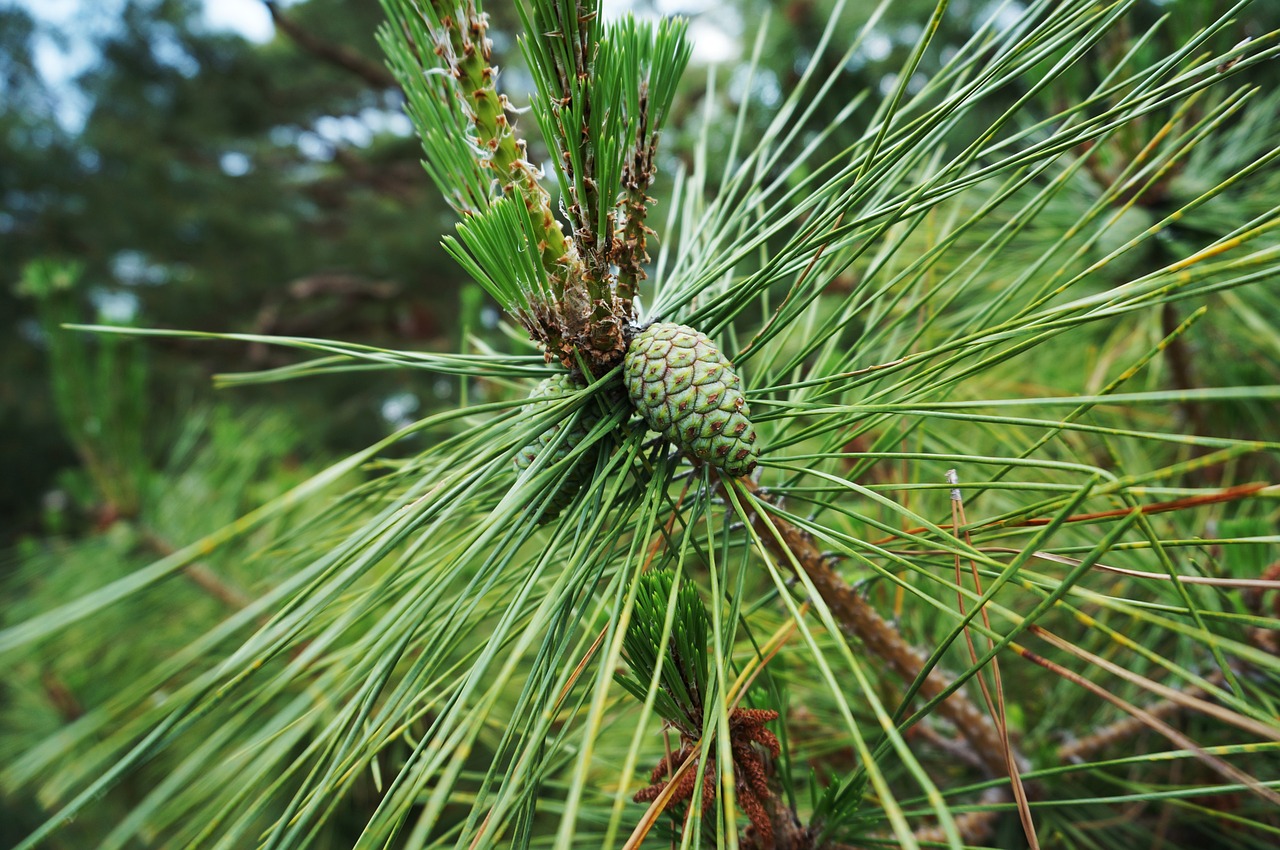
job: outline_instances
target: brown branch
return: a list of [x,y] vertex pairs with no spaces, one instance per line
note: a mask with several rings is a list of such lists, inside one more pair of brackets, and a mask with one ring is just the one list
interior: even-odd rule
[[[815,830],[802,822],[792,808],[788,806],[779,794],[772,794],[763,802],[772,827],[774,850],[815,850]],[[826,847],[831,848],[831,844],[827,842]]]
[[[1251,791],[1274,806],[1280,807],[1280,794],[1239,768],[1206,750],[1194,740],[1174,728],[1155,714],[1123,699],[1099,684],[1016,643],[1011,643],[1010,649],[1024,659],[1045,669],[1091,693],[1125,712],[1142,723],[1145,728],[1156,731],[1176,746],[1191,752],[1199,761],[1225,778],[1244,785]],[[1188,700],[1204,702],[1183,692],[1177,700],[1185,705]],[[1177,693],[1165,688],[1165,693]]]
[[906,737],[908,741],[919,741],[940,751],[943,756],[956,762],[966,764],[980,771],[986,771],[986,767],[982,759],[963,738],[949,737],[928,723],[919,723],[910,729]]
[[354,74],[373,87],[384,89],[399,87],[395,77],[379,63],[368,58],[346,45],[331,42],[311,32],[282,13],[274,0],[264,0],[275,26],[303,50],[328,63]]
[[[1129,716],[1097,729],[1086,737],[1069,742],[1060,746],[1057,752],[1058,760],[1064,764],[1078,764],[1117,743],[1126,741],[1130,742],[1138,735],[1150,729],[1147,722],[1141,718]],[[1183,710],[1184,706],[1171,700],[1163,700],[1144,709],[1148,714],[1159,719],[1165,719]],[[1200,695],[1204,692],[1195,689]]]
[[41,673],[41,684],[47,697],[63,720],[69,723],[81,717],[84,713],[83,707],[78,699],[65,682],[53,669],[45,667]]
[[[1248,635],[1250,642],[1263,651],[1280,656],[1280,629],[1261,627],[1250,628]],[[1264,596],[1267,590],[1276,590],[1275,587],[1264,588],[1255,585],[1245,592],[1244,601],[1249,610],[1256,614],[1264,614]],[[1262,580],[1269,583],[1280,583],[1280,560],[1268,565],[1262,573]],[[1280,619],[1280,592],[1275,592],[1272,598],[1272,609],[1276,618]]]
[[[1063,744],[1058,750],[1058,759],[1065,764],[1080,763],[1119,742],[1129,740],[1150,728],[1140,717],[1129,716],[1097,729],[1086,737]],[[1280,654],[1280,630],[1263,627],[1257,627],[1249,630],[1247,638],[1254,646],[1272,654]],[[1166,698],[1147,707],[1146,712],[1159,719],[1164,719],[1194,707],[1185,700]],[[1252,588],[1244,596],[1246,605],[1253,613],[1260,613],[1264,590]],[[1200,686],[1189,685],[1180,689],[1181,696],[1202,699],[1210,695]],[[1263,579],[1269,581],[1280,578],[1280,562],[1276,562],[1263,571]],[[1214,672],[1205,678],[1211,684],[1220,685],[1226,680],[1222,672]],[[1276,595],[1275,606],[1280,617],[1280,594]]]
[[[205,564],[193,561],[182,568],[183,575],[195,585],[234,612],[249,606],[253,602],[253,598],[234,584],[230,583]],[[164,557],[173,554],[178,550],[152,531],[144,531],[142,537],[145,544]],[[308,638],[291,649],[291,658],[297,659],[311,642]],[[257,617],[258,625],[265,625],[269,618],[264,613]]]
[[[860,641],[868,651],[884,661],[897,676],[907,683],[915,681],[924,669],[926,659],[904,639],[894,626],[880,616],[870,604],[833,571],[828,561],[809,536],[777,515],[765,517],[747,507],[753,525],[765,546],[781,565],[790,566],[793,560],[803,570],[846,634]],[[1007,775],[1004,740],[989,717],[960,691],[955,691],[938,704],[937,712],[951,722],[970,745],[990,777]],[[921,698],[931,700],[949,687],[952,682],[935,667],[928,673],[919,689]],[[746,479],[738,479],[736,483],[742,491],[754,492],[758,486]]]
[[244,592],[229,584],[221,578],[207,565],[198,562],[190,564],[183,568],[183,573],[191,582],[222,603],[229,609],[238,610],[247,606],[252,600]]
[[342,168],[345,173],[345,179],[331,180],[337,190],[341,191],[352,185],[363,185],[378,193],[392,198],[403,204],[412,203],[418,198],[425,183],[426,172],[414,159],[396,160],[374,164],[349,148],[338,146],[333,149],[333,162]]
[[[232,610],[238,610],[248,606],[253,599],[243,591],[220,577],[207,565],[197,562],[193,562],[182,569],[184,576],[202,590]],[[153,532],[147,531],[141,536],[147,546],[165,558],[176,551],[174,547]]]

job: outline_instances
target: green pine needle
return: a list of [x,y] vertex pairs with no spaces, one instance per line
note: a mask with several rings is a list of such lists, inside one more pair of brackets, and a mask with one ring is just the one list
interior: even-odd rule
[[[108,799],[129,799],[131,816],[112,824],[103,846],[311,847],[337,822],[357,822],[360,847],[623,846],[645,811],[630,799],[665,753],[659,730],[669,724],[700,736],[702,781],[720,781],[712,806],[690,806],[689,846],[744,846],[743,796],[731,777],[730,687],[774,635],[767,684],[779,695],[787,756],[769,765],[781,812],[826,838],[854,844],[1023,846],[1009,802],[989,803],[993,780],[946,748],[955,734],[872,647],[850,637],[849,625],[771,536],[783,522],[976,704],[998,659],[1010,736],[1028,763],[1032,820],[1045,847],[1144,847],[1163,826],[1252,848],[1274,847],[1280,659],[1265,643],[1280,630],[1271,586],[1255,583],[1276,556],[1276,371],[1280,218],[1273,96],[1246,82],[1280,55],[1275,32],[1237,47],[1236,14],[1143,19],[1132,2],[1036,0],[1012,23],[994,17],[945,55],[927,28],[905,50],[908,75],[839,103],[851,62],[889,4],[865,14],[838,4],[795,85],[767,115],[748,93],[727,117],[714,84],[701,91],[708,119],[669,198],[660,254],[643,293],[654,314],[710,332],[741,372],[763,449],[758,490],[739,489],[690,464],[637,424],[612,372],[529,415],[519,413],[531,382],[550,373],[542,357],[401,351],[305,338],[189,333],[209,340],[275,342],[316,359],[225,383],[253,383],[377,367],[473,378],[475,405],[436,412],[219,528],[194,531],[174,553],[4,623],[0,646],[17,682],[39,681],[25,660],[42,646],[80,648],[111,616],[161,596],[188,566],[207,559],[252,570],[252,602],[193,624],[162,659],[119,683],[76,723],[59,726],[6,761],[0,782],[47,805],[50,819],[19,846],[33,848]],[[682,24],[601,23],[592,4],[530,0],[523,43],[536,84],[535,115],[553,150],[574,235],[603,235],[623,187],[591,179],[623,173],[639,127],[639,83],[649,81],[648,134],[660,131],[688,53]],[[421,73],[435,5],[389,0],[384,45],[405,86],[433,175],[464,216],[449,252],[508,311],[531,311],[557,291],[527,196],[492,190],[469,145],[450,80]],[[571,508],[545,526],[536,517],[574,463],[544,464],[518,476],[511,461],[520,447],[589,404],[603,415],[575,451],[595,464]],[[1006,810],[1000,832],[969,837],[966,813]],[[1163,714],[1171,726],[1126,725],[1125,705]],[[763,33],[747,78],[760,79],[772,33]],[[156,620],[184,616],[157,604]]]

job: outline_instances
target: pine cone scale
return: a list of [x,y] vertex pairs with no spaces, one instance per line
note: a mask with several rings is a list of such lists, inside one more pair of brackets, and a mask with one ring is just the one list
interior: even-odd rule
[[709,338],[689,326],[658,322],[633,338],[624,361],[624,379],[631,401],[648,425],[694,456],[733,475],[749,474],[756,466],[756,433],[750,422],[748,406],[740,388],[742,383],[732,366]]

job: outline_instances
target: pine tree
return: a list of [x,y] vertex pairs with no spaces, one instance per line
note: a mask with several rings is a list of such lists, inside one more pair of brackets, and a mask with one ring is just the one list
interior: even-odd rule
[[[218,334],[318,353],[303,365],[222,379],[230,386],[379,368],[458,377],[470,401],[427,417],[335,465],[210,537],[0,633],[0,651],[12,654],[107,613],[219,548],[256,540],[257,597],[7,767],[5,784],[33,788],[55,811],[20,847],[33,847],[127,776],[153,778],[102,846],[314,847],[337,822],[356,823],[358,846],[702,846],[803,848],[955,846],[1271,846],[1280,823],[1274,764],[1280,743],[1274,514],[1275,425],[1246,419],[1280,397],[1276,382],[1170,388],[1162,378],[1171,347],[1189,344],[1205,311],[1239,316],[1257,353],[1277,345],[1267,286],[1280,269],[1276,196],[1247,189],[1275,181],[1274,100],[1245,81],[1275,60],[1276,32],[1241,41],[1233,14],[1137,27],[1136,4],[1046,0],[988,20],[925,79],[916,75],[950,6],[940,1],[885,93],[859,95],[814,127],[818,107],[840,103],[840,71],[872,31],[840,32],[839,3],[804,72],[758,133],[751,97],[727,117],[709,81],[706,116],[687,166],[667,154],[665,133],[691,47],[681,21],[606,20],[590,0],[530,0],[521,6],[522,48],[535,87],[528,114],[515,114],[491,56],[487,16],[475,0],[386,0],[381,40],[422,140],[428,171],[459,218],[445,249],[505,311],[527,352],[416,353],[317,339]],[[710,364],[730,371],[749,411],[756,465],[725,466],[658,416]],[[632,342],[665,325],[710,347],[642,352],[662,380],[659,398],[626,391]],[[1188,428],[1186,409],[1238,411],[1218,434],[1213,415]],[[668,210],[653,207],[652,185],[671,179]],[[529,151],[535,129],[548,149],[549,171]],[[866,129],[829,150],[851,119]],[[745,75],[761,73],[762,35]],[[528,393],[548,378],[562,391]]]

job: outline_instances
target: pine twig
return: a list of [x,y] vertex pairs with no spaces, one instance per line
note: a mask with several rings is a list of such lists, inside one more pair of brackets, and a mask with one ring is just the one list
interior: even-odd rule
[[639,110],[635,142],[623,169],[623,183],[624,193],[621,203],[624,219],[618,238],[614,241],[612,258],[617,267],[617,295],[629,311],[639,282],[647,278],[643,266],[650,260],[646,245],[647,235],[654,232],[645,224],[649,205],[655,201],[646,194],[654,179],[654,161],[656,157],[658,134],[649,132],[649,94],[647,84],[642,82],[639,95]]
[[52,668],[44,668],[41,672],[40,680],[46,696],[65,723],[69,723],[81,717],[85,712],[83,706],[64,680]]
[[[1261,650],[1280,656],[1280,630],[1260,626],[1249,629],[1249,640]],[[1261,587],[1254,587],[1245,593],[1244,600],[1249,609],[1257,614],[1263,614],[1264,592]],[[1280,561],[1276,561],[1263,570],[1261,577],[1263,581],[1280,582]],[[1280,592],[1275,592],[1272,598],[1272,609],[1275,616],[1280,620]]]
[[[1257,796],[1280,808],[1280,795],[1269,786],[1223,759],[1207,751],[1195,741],[1149,711],[1125,700],[1085,676],[1070,670],[1014,642],[1009,647],[1022,658],[1054,673],[1063,679],[1071,682],[1127,713],[1142,724],[1144,728],[1156,731],[1176,746],[1192,752],[1201,762],[1225,778],[1245,786]],[[1175,701],[1184,704],[1197,699],[1184,690]]]
[[[1186,338],[1175,335],[1164,351],[1170,368],[1170,382],[1175,390],[1189,390],[1202,386],[1193,361],[1194,355]],[[1203,404],[1183,398],[1176,403],[1185,430],[1193,435],[1202,436],[1210,433]],[[1173,303],[1165,303],[1161,308],[1160,318],[1162,330],[1166,335],[1172,335],[1180,320],[1178,309]],[[1208,448],[1202,445],[1193,445],[1190,449],[1192,457],[1199,457],[1208,453]],[[1208,478],[1203,470],[1196,470],[1191,475],[1204,481]]]
[[596,67],[601,29],[597,3],[586,0],[543,0],[522,8],[522,18],[528,31],[542,33],[546,38],[526,41],[526,53],[544,109],[539,118],[547,141],[559,155],[564,209],[570,222],[579,265],[577,281],[588,312],[582,346],[605,372],[620,360],[626,349],[626,325],[633,317],[629,298],[618,298],[612,264],[615,223],[613,205],[617,176],[606,164],[610,133],[606,128],[626,111],[607,94],[596,104],[600,84],[611,82],[608,71],[602,72]]
[[[1064,744],[1058,748],[1057,755],[1059,761],[1064,764],[1074,764],[1081,763],[1120,741],[1130,741],[1136,736],[1150,728],[1147,722],[1141,718],[1129,716],[1097,729],[1085,737]],[[1172,700],[1162,700],[1144,709],[1148,714],[1162,720],[1184,709],[1186,706]],[[1203,696],[1204,692],[1197,688],[1188,692],[1190,695]]]
[[980,771],[985,771],[985,766],[982,760],[963,738],[954,738],[944,735],[927,723],[921,723],[910,729],[910,737],[919,739],[942,752],[946,757],[968,765]]
[[[496,87],[498,68],[493,64],[487,17],[473,0],[394,0],[399,8],[385,37],[428,155],[427,168],[464,218],[458,232],[466,247],[454,242],[454,257],[492,279],[486,287],[544,347],[547,358],[575,371],[581,368],[597,377],[619,365],[626,350],[630,308],[615,298],[608,257],[614,227],[588,229],[588,209],[596,209],[593,154],[575,167],[582,186],[565,194],[565,213],[574,226],[571,240],[556,215],[541,171],[527,159],[525,141],[516,134],[509,116],[511,105]],[[565,100],[557,90],[545,95],[555,111],[576,103],[573,139],[583,138],[588,129],[585,94],[595,42],[595,13],[570,3],[565,12],[571,24],[558,37],[552,28],[537,28],[549,37],[534,42],[566,46],[573,59],[552,64],[576,99]],[[535,274],[509,272],[512,251],[542,260]],[[494,201],[488,177],[510,204]],[[466,192],[452,191],[457,181],[468,183]],[[533,71],[551,66],[531,60]]]
[[[601,189],[597,181],[597,138],[593,131],[592,85],[599,24],[593,4],[582,0],[534,3],[525,25],[545,35],[545,47],[529,46],[535,58],[531,64],[552,118],[548,142],[558,147],[568,190],[564,205],[572,225],[574,241],[582,257],[589,282],[597,286],[607,283],[607,241],[612,234],[599,231],[596,225]],[[603,300],[605,293],[600,288],[591,294],[598,300]]]
[[[242,590],[224,579],[208,566],[200,562],[193,562],[182,568],[183,575],[195,585],[233,611],[249,606],[253,599]],[[148,547],[163,557],[167,557],[178,550],[153,531],[144,531],[142,539]]]
[[562,264],[576,265],[570,255],[570,248],[560,224],[552,213],[550,196],[540,181],[540,171],[526,159],[526,143],[517,136],[507,115],[510,105],[505,95],[498,93],[496,86],[497,70],[492,61],[492,45],[487,36],[488,16],[479,12],[471,0],[455,3],[444,0],[431,0],[431,6],[440,26],[431,31],[436,41],[434,49],[454,79],[458,98],[470,120],[479,146],[488,152],[482,163],[494,171],[505,193],[517,193],[531,214],[542,240],[539,246],[545,268],[554,275],[563,274]]
[[[1152,727],[1140,717],[1129,716],[1097,729],[1086,737],[1063,744],[1057,751],[1058,760],[1065,764],[1080,763],[1118,742],[1130,739]],[[1263,627],[1254,627],[1248,634],[1249,641],[1264,651],[1280,655],[1280,631]],[[1148,706],[1145,710],[1149,715],[1162,720],[1190,708],[1186,701],[1167,698]],[[1246,606],[1256,613],[1261,613],[1263,590],[1252,587],[1245,595]],[[1180,689],[1181,695],[1200,699],[1208,698],[1208,692],[1199,686],[1188,685]],[[1269,566],[1262,574],[1263,581],[1280,580],[1280,561]],[[1222,685],[1226,677],[1220,672],[1214,672],[1204,678],[1213,685]],[[1280,592],[1275,599],[1276,614],[1280,617]]]

